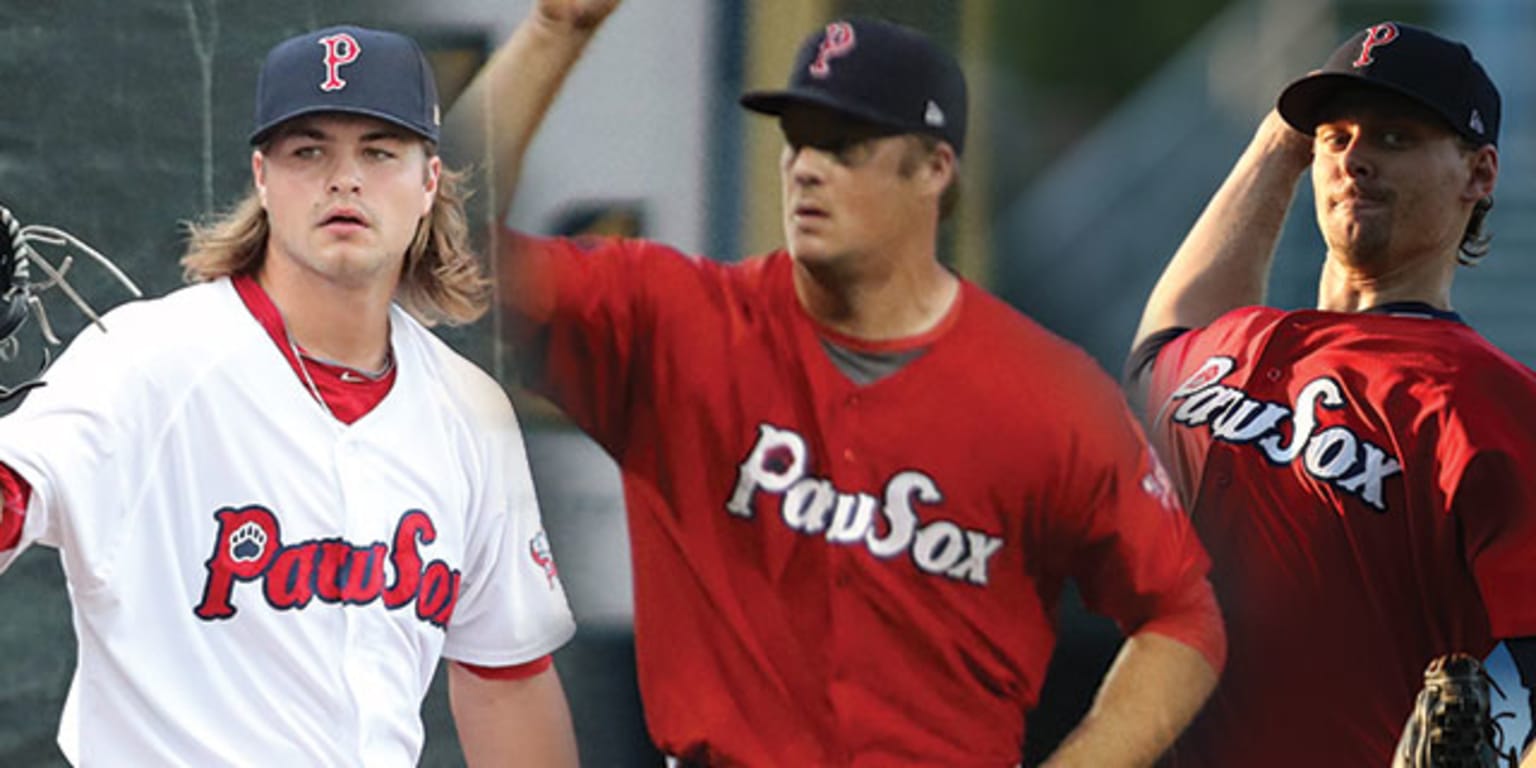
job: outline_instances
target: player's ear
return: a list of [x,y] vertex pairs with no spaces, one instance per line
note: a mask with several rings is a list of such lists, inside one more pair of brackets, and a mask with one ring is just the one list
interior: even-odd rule
[[430,213],[432,208],[441,179],[442,165],[440,157],[434,154],[427,158],[424,197],[424,206],[422,212],[424,216]]
[[1492,196],[1498,173],[1498,150],[1492,145],[1485,145],[1473,151],[1468,158],[1471,173],[1466,188],[1463,193],[1463,199],[1474,201]]
[[267,208],[267,190],[265,182],[265,169],[264,165],[265,159],[260,149],[252,151],[251,162],[251,167],[253,183],[263,208]]
[[940,141],[934,147],[923,162],[922,168],[927,183],[935,197],[941,196],[951,183],[958,171],[957,167],[958,159],[953,148],[948,142]]

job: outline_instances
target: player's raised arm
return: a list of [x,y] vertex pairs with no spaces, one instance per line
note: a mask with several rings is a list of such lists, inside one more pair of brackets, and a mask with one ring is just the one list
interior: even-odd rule
[[1270,110],[1229,175],[1195,223],[1153,289],[1136,332],[1133,349],[1152,334],[1165,329],[1202,327],[1231,309],[1261,303],[1276,243],[1297,183],[1311,161],[1311,138],[1290,127],[1275,110]]
[[527,17],[517,28],[507,43],[498,49],[448,114],[444,140],[468,151],[479,146],[492,183],[492,210],[502,219],[511,203],[524,154],[565,78],[598,27],[617,6],[620,0],[539,0]]

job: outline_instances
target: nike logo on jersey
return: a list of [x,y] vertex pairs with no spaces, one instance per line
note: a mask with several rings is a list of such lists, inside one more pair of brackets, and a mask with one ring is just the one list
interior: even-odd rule
[[1176,405],[1170,419],[1188,427],[1206,427],[1214,439],[1235,444],[1253,444],[1273,464],[1284,466],[1299,460],[1308,474],[1366,502],[1380,512],[1388,511],[1383,493],[1384,480],[1400,473],[1401,463],[1385,449],[1358,436],[1349,426],[1338,425],[1320,429],[1318,417],[1322,409],[1341,410],[1347,405],[1343,387],[1331,377],[1319,376],[1306,383],[1299,391],[1294,404],[1258,400],[1240,389],[1220,384],[1236,367],[1235,358],[1213,355],[1173,393],[1164,409]]
[[[213,514],[219,525],[212,554],[205,564],[207,574],[202,599],[193,612],[200,618],[209,621],[232,618],[238,611],[231,599],[237,582],[261,582],[263,595],[268,605],[279,610],[304,609],[315,599],[330,604],[364,605],[381,600],[387,609],[400,609],[413,604],[417,619],[444,628],[451,617],[459,591],[462,574],[440,559],[423,564],[418,545],[433,543],[438,535],[430,517],[420,509],[406,512],[396,526],[392,546],[379,541],[362,547],[339,539],[310,540],[283,546],[277,514],[259,505],[238,508],[224,507]],[[393,567],[393,581],[386,584],[385,563]]]
[[920,572],[986,587],[990,559],[1003,547],[1003,539],[978,530],[966,529],[947,519],[938,519],[922,524],[913,508],[915,502],[938,505],[944,498],[934,479],[919,470],[904,470],[887,480],[881,501],[868,493],[851,493],[839,490],[828,479],[807,475],[808,455],[804,439],[793,431],[761,423],[758,438],[748,457],[738,466],[738,482],[725,508],[732,514],[746,519],[755,516],[754,500],[759,490],[780,497],[780,514],[785,526],[806,536],[822,536],[830,543],[844,545],[861,544],[882,560],[907,552]]

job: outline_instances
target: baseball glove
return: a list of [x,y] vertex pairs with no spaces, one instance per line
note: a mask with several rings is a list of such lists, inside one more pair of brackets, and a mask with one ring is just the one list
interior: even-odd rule
[[0,206],[0,225],[4,225],[0,237],[0,340],[9,340],[26,320],[28,311],[24,287],[27,275],[25,259],[20,256],[27,247],[22,237],[19,224],[7,208]]
[[1517,766],[1516,750],[1502,751],[1504,738],[1498,719],[1512,714],[1491,715],[1490,686],[1503,695],[1477,659],[1464,653],[1453,653],[1433,659],[1424,672],[1424,686],[1418,695],[1395,753],[1392,768],[1497,768],[1502,765]]
[[[39,225],[23,226],[5,205],[0,205],[0,364],[15,361],[21,344],[17,334],[29,317],[35,317],[44,343],[42,364],[36,372],[14,385],[0,383],[0,404],[43,384],[40,377],[53,358],[49,349],[64,344],[55,333],[39,295],[55,286],[93,323],[104,330],[99,315],[65,278],[75,258],[67,254],[55,265],[39,254],[34,245],[45,244],[85,255],[107,270],[110,275],[137,298],[142,296],[140,289],[111,261],[81,240],[58,228]],[[32,279],[33,268],[45,275],[43,280]]]

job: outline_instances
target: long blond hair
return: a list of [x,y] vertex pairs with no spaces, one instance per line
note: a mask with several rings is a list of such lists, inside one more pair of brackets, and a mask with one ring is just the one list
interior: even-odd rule
[[[420,223],[406,253],[395,300],[425,325],[471,323],[483,315],[489,307],[491,284],[470,244],[462,189],[463,173],[442,168],[432,210]],[[187,282],[203,282],[234,275],[253,274],[262,266],[269,234],[269,223],[254,186],[235,207],[203,224],[189,222],[189,247],[180,262]]]

